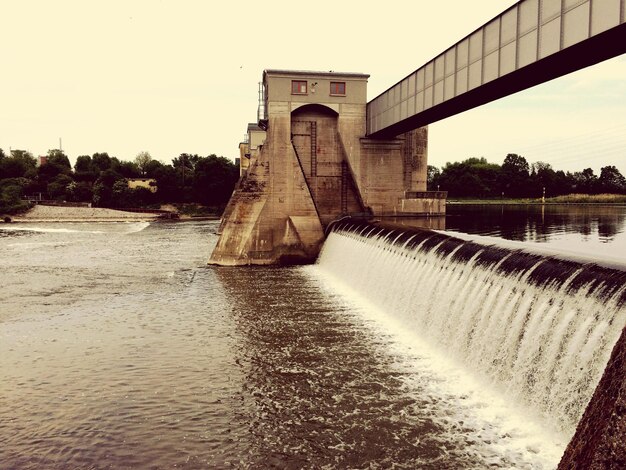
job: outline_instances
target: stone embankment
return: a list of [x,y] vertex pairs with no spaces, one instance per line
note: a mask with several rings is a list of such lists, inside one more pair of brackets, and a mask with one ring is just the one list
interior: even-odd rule
[[73,207],[47,206],[37,205],[34,208],[25,213],[13,217],[13,222],[83,222],[87,221],[98,222],[111,222],[120,221],[124,222],[141,221],[150,221],[159,218],[158,214],[149,213],[129,212],[122,211],[103,208]]

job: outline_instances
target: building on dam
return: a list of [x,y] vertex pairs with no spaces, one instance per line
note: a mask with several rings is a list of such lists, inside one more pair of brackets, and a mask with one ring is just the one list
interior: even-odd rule
[[359,73],[264,70],[257,122],[248,126],[247,141],[240,144],[241,178],[225,211],[220,230],[220,239],[211,257],[212,264],[235,265],[310,262],[316,258],[324,238],[324,230],[332,221],[345,216],[376,217],[423,216],[437,216],[445,213],[445,192],[426,191],[427,163],[427,128],[419,128],[395,137],[382,140],[366,136],[368,75]]

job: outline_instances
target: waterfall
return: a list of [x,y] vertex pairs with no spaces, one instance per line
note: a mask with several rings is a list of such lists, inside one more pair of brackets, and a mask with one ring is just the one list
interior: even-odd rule
[[613,348],[626,322],[626,270],[563,258],[533,253],[531,245],[525,243],[522,250],[494,244],[481,244],[438,232],[388,228],[364,223],[342,222],[334,225],[324,245],[318,261],[320,268],[348,281],[350,286],[378,307],[394,317],[441,353],[450,356],[510,398],[540,414],[559,431],[571,436],[599,380]]

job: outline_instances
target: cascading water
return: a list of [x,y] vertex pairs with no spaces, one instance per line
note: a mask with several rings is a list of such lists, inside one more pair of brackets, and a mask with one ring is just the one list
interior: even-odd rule
[[441,352],[452,356],[517,402],[538,412],[546,421],[565,434],[572,434],[600,378],[615,344],[626,322],[626,271],[612,267],[605,267],[493,245],[483,245],[436,232],[399,230],[361,223],[344,222],[335,224],[324,245],[318,261],[320,267],[338,277],[349,279],[350,286],[378,307],[396,318]]

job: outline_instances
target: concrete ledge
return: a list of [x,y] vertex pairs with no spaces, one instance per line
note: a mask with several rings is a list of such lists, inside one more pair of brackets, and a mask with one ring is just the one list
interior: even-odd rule
[[600,381],[579,423],[575,434],[566,449],[558,468],[560,470],[578,469],[583,470],[626,469],[626,329],[624,329],[619,340],[614,347],[611,357]]

